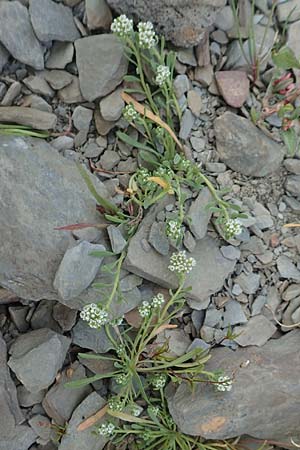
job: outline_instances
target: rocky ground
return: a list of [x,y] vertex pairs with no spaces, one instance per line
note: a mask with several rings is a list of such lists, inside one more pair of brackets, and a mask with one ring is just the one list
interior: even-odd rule
[[[221,239],[211,213],[205,206],[211,199],[207,187],[198,194],[188,191],[190,222],[186,224],[183,245],[198,263],[188,279],[191,290],[176,330],[168,330],[170,350],[178,356],[195,346],[212,349],[211,369],[222,368],[235,373],[234,389],[221,399],[201,385],[194,396],[184,384],[168,395],[170,412],[182,431],[210,439],[224,439],[245,435],[291,445],[290,438],[300,439],[299,418],[300,396],[299,385],[300,259],[300,232],[283,225],[300,221],[300,153],[290,156],[278,138],[281,121],[274,115],[268,118],[273,139],[251,123],[249,110],[259,102],[250,89],[246,63],[240,48],[232,11],[226,0],[170,2],[165,1],[99,0],[5,0],[0,2],[0,123],[15,123],[53,132],[47,140],[0,134],[0,320],[2,336],[0,340],[0,450],[99,450],[107,443],[87,430],[78,433],[77,424],[100,410],[109,394],[110,384],[101,381],[76,389],[67,389],[64,382],[99,373],[103,368],[77,356],[80,351],[108,352],[112,346],[103,329],[93,331],[78,315],[84,305],[99,301],[99,295],[91,283],[107,281],[108,275],[101,272],[102,258],[91,258],[90,251],[108,249],[120,254],[127,244],[118,226],[108,227],[76,166],[79,161],[87,167],[98,193],[120,206],[131,175],[141,164],[137,150],[117,139],[116,132],[129,126],[122,117],[124,102],[120,94],[126,85],[122,80],[128,67],[121,43],[109,32],[113,17],[122,12],[144,20],[151,20],[177,52],[174,88],[183,113],[178,136],[193,163],[199,165],[217,189],[230,188],[224,198],[238,205],[248,218],[240,219],[244,229],[235,239]],[[149,210],[129,244],[120,284],[125,301],[114,301],[111,307],[115,318],[124,314],[130,325],[135,323],[135,308],[159,290],[175,286],[167,265],[173,247],[161,230],[161,223],[174,212],[174,202],[170,196]],[[300,5],[297,0],[278,5],[276,16],[280,24],[290,20],[286,40],[299,58]],[[270,7],[268,0],[257,0],[255,20],[258,40],[264,32]],[[246,42],[249,4],[241,0],[241,17]],[[275,29],[269,28],[263,44],[268,51],[274,43]],[[60,231],[56,228],[81,223],[97,226]],[[225,339],[230,326],[236,337],[231,341]],[[261,78],[267,77],[270,61],[262,69]]]

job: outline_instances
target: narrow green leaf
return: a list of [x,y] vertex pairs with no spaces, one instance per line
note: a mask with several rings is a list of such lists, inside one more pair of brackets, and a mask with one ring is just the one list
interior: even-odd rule
[[111,372],[113,373],[99,374],[95,375],[91,377],[86,378],[65,383],[64,386],[68,388],[78,388],[92,383],[101,379],[110,378],[114,377],[118,372]]
[[120,224],[124,222],[124,219],[120,218],[121,217],[114,216],[107,214],[105,214],[104,217],[111,222]]
[[139,153],[140,156],[142,160],[149,163],[157,166],[160,165],[160,164],[157,157],[151,154],[148,153],[150,152],[143,150],[142,149]]
[[291,156],[294,156],[297,151],[298,147],[298,141],[296,132],[294,128],[289,128],[288,130],[284,131],[282,131],[281,135],[286,146],[288,150],[288,154]]
[[98,354],[94,354],[78,353],[78,356],[83,359],[103,360],[108,360],[115,361],[118,359],[111,357],[106,357]]
[[152,148],[143,143],[140,142],[129,136],[126,133],[119,131],[117,133],[118,138],[122,140],[122,141],[130,146],[140,149],[148,151],[156,155],[158,155],[158,153]]
[[279,68],[286,70],[296,68],[296,69],[300,69],[300,63],[298,59],[296,57],[292,49],[286,46],[281,48],[278,52],[274,52],[272,55],[272,59],[275,65]]
[[114,252],[108,251],[95,250],[95,251],[90,252],[89,255],[92,256],[101,258],[106,256],[110,256],[117,255]]
[[138,77],[131,75],[126,75],[123,77],[124,81],[131,82],[136,82],[140,83],[140,79]]

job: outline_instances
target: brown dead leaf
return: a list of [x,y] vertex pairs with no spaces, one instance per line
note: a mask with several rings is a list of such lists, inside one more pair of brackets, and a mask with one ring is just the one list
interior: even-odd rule
[[198,427],[199,429],[199,433],[205,433],[215,432],[222,428],[227,421],[227,418],[222,416],[215,416],[217,417],[213,417],[206,423],[202,424]]
[[108,409],[108,405],[105,405],[105,406],[98,411],[98,412],[91,416],[87,419],[80,423],[77,428],[78,431],[83,431],[91,427],[92,426],[105,415]]
[[183,146],[182,145],[173,131],[162,119],[147,108],[138,102],[131,96],[125,92],[123,91],[120,95],[127,104],[132,104],[136,110],[136,111],[145,116],[166,130],[170,135],[176,143],[180,149],[180,150],[184,152]]

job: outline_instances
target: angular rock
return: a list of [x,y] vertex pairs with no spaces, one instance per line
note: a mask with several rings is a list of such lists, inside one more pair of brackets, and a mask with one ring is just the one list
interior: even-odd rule
[[[33,94],[31,94],[23,97],[22,106],[32,108],[36,110],[43,111],[50,113],[52,113],[52,107],[41,97],[37,95]],[[68,138],[67,136],[61,136],[63,139],[64,137]]]
[[86,8],[87,24],[89,29],[92,30],[101,28],[104,29],[109,29],[112,21],[112,16],[111,11],[106,2],[106,0],[86,0],[85,5],[86,3]]
[[36,35],[41,42],[46,42],[54,40],[57,41],[74,41],[80,37],[79,32],[74,22],[72,11],[71,9],[61,4],[58,4],[51,0],[30,0],[29,12],[33,28]]
[[58,96],[60,100],[64,103],[71,104],[76,103],[80,103],[84,100],[82,96],[79,84],[79,78],[73,75],[71,83],[69,84],[58,92]]
[[29,407],[42,402],[45,396],[46,392],[46,390],[42,390],[34,393],[32,393],[25,388],[26,387],[20,384],[17,388],[17,394],[18,400],[21,406],[25,407]]
[[86,397],[91,392],[91,388],[89,385],[76,388],[77,389],[72,389],[64,385],[68,382],[83,379],[86,377],[86,372],[84,367],[77,362],[70,367],[71,371],[71,377],[70,374],[70,370],[65,370],[61,375],[54,385],[50,388],[45,397],[42,404],[44,409],[49,417],[54,420],[56,424],[63,426],[70,418],[74,410]]
[[263,315],[257,315],[252,317],[246,325],[240,326],[234,328],[234,333],[239,335],[233,340],[243,347],[254,345],[259,347],[264,345],[273,335],[277,330],[276,326]]
[[52,49],[51,47],[50,55],[45,64],[48,69],[64,69],[66,65],[72,61],[74,53],[74,47],[72,43],[65,42],[61,42],[57,41],[58,42],[54,42]]
[[86,100],[91,101],[108,94],[114,90],[121,82],[123,77],[127,72],[128,61],[124,54],[124,49],[122,44],[118,38],[111,34],[102,34],[91,36],[77,40],[75,44],[76,52],[76,57],[79,74],[80,88],[83,96]]
[[235,278],[235,282],[239,285],[244,293],[249,294],[253,294],[258,290],[260,283],[260,275],[258,274],[252,273],[248,274],[244,273],[242,273],[237,277]]
[[10,352],[11,356],[9,360],[8,364],[25,387],[31,392],[37,392],[49,386],[54,380],[65,359],[70,343],[70,339],[54,332],[44,327],[43,329],[35,330],[19,336],[15,341],[10,348]]
[[293,22],[300,19],[300,6],[298,0],[291,0],[287,2],[278,3],[278,17],[281,23],[282,22],[286,22],[288,19],[288,22]]
[[[77,407],[73,413],[70,421],[59,445],[58,450],[101,450],[109,439],[92,433],[90,428],[80,431],[77,428],[79,424],[97,412],[104,406],[106,402],[100,395],[95,392],[93,392]],[[101,424],[100,420],[97,425]]]
[[[293,51],[297,58],[300,52],[300,43],[299,39],[300,27],[300,20],[289,25],[288,30],[288,37],[287,46]],[[299,20],[300,18],[300,8],[299,10]]]
[[268,175],[275,171],[279,168],[284,156],[284,152],[283,148],[268,137],[259,130],[248,120],[230,112],[227,112],[215,120],[215,127],[217,151],[222,161],[233,170],[248,176],[261,177]]
[[246,73],[243,71],[223,71],[219,72],[216,72],[215,75],[219,91],[223,97],[227,104],[235,108],[240,108],[245,102],[249,94],[249,89],[250,83]]
[[123,236],[120,230],[120,229],[113,225],[108,225],[107,230],[109,237],[112,249],[112,250],[115,254],[119,254],[123,251],[127,244],[127,242]]
[[299,427],[300,387],[298,382],[300,366],[299,354],[300,334],[297,330],[279,339],[270,341],[262,348],[251,347],[234,351],[227,348],[218,348],[211,351],[212,357],[206,366],[206,370],[214,370],[221,369],[229,376],[233,376],[233,386],[230,392],[216,392],[212,385],[199,383],[193,392],[187,384],[180,385],[176,392],[170,391],[168,400],[170,412],[182,432],[193,435],[200,435],[206,439],[226,439],[246,434],[259,439],[274,439],[290,443],[290,437],[300,437]]
[[29,126],[38,130],[45,130],[54,129],[56,125],[57,120],[56,115],[43,111],[37,109],[24,107],[20,106],[6,106],[8,107],[0,106],[0,122],[3,123],[16,123],[16,124]]
[[152,225],[149,232],[148,241],[151,245],[159,254],[164,255],[168,255],[170,248],[168,237],[167,238],[165,228],[165,223],[161,222],[157,222],[155,221]]
[[202,99],[201,95],[198,91],[194,90],[190,90],[189,92],[188,90],[187,98],[188,106],[189,108],[196,117],[200,117],[199,116],[201,112],[202,104]]
[[123,89],[118,89],[100,101],[100,111],[103,118],[107,121],[116,121],[121,117],[123,108],[124,108],[125,104],[125,103],[121,96],[121,91],[122,93]]
[[106,333],[104,328],[102,326],[99,330],[97,329],[92,329],[87,323],[80,319],[75,326],[72,331],[72,339],[73,343],[81,347],[87,349],[92,350],[96,353],[105,353],[114,348]]
[[[21,425],[16,427],[13,435],[7,437],[2,435],[0,442],[0,450],[28,450],[36,440],[37,435],[31,427],[27,425]],[[3,417],[0,418],[3,420]]]
[[[16,293],[22,298],[36,301],[41,299],[58,300],[58,293],[53,287],[53,282],[55,275],[63,256],[70,244],[70,232],[55,230],[56,227],[77,223],[98,223],[101,217],[95,208],[96,203],[86,186],[74,163],[62,157],[49,144],[42,140],[9,136],[0,136],[0,189],[1,193],[0,238],[0,284]],[[90,175],[96,189],[100,195],[110,198],[102,184],[97,179]],[[81,302],[87,302],[85,295],[81,295],[77,305]]]
[[29,423],[31,427],[38,436],[38,442],[48,443],[50,441],[52,432],[50,419],[45,416],[40,414],[37,414],[30,418],[28,422]]
[[[127,258],[125,262],[128,270],[146,279],[168,288],[177,286],[177,277],[168,270],[169,260],[169,256],[162,256],[149,246],[142,245],[147,239],[152,224],[157,214],[165,205],[170,203],[170,198],[165,198],[160,205],[153,207],[144,219],[139,229],[129,243]],[[192,287],[189,296],[198,302],[205,300],[211,295],[221,288],[225,279],[233,270],[235,265],[235,261],[231,261],[223,257],[216,241],[208,237],[197,242],[195,249],[190,255],[196,259],[196,265],[192,272],[188,275],[186,285]]]
[[48,82],[50,85],[54,90],[58,90],[62,89],[67,86],[72,82],[72,76],[69,72],[61,70],[53,70],[51,71],[45,71],[44,77]]
[[58,303],[53,306],[53,312],[52,312],[54,320],[58,323],[63,331],[63,332],[68,331],[72,329],[76,322],[77,315],[77,311],[69,308],[62,304]]
[[188,0],[172,0],[172,3],[168,0],[108,0],[108,4],[119,13],[124,13],[130,17],[134,16],[143,21],[151,21],[156,25],[156,29],[158,33],[165,36],[166,40],[171,40],[177,47],[190,47],[200,43],[204,37],[205,29],[214,23],[216,13],[227,3],[223,0],[217,0],[196,2]]
[[194,124],[195,120],[195,118],[192,113],[189,109],[186,109],[182,117],[180,127],[179,136],[182,140],[186,140],[188,137]]
[[191,231],[196,239],[202,239],[206,235],[208,223],[209,223],[212,213],[207,207],[208,203],[212,201],[212,196],[208,188],[204,186],[196,199],[192,203],[188,211],[187,215],[191,220],[189,227]]
[[277,260],[277,266],[279,273],[280,277],[300,283],[300,271],[298,270],[293,262],[288,256],[284,255],[280,255]]
[[42,70],[44,67],[44,60],[42,48],[33,31],[27,8],[18,1],[0,1],[0,41],[14,58],[23,63],[33,67],[38,70]]
[[225,304],[225,312],[223,318],[223,327],[233,326],[234,325],[247,323],[247,318],[240,303],[234,300],[231,300]]
[[30,76],[23,79],[23,82],[27,88],[31,90],[32,92],[40,95],[52,97],[54,96],[54,92],[45,79],[40,76],[38,76],[30,75]]
[[[294,174],[300,175],[300,160],[298,159],[286,158],[283,164],[286,169],[290,172]],[[299,47],[299,52],[297,53],[300,53],[300,49]],[[299,29],[299,34],[300,32],[300,27]],[[300,22],[299,23],[300,25]]]
[[89,130],[90,125],[93,115],[93,111],[90,109],[84,107],[80,105],[75,108],[73,113],[72,116],[73,123],[75,127],[79,130]]
[[286,190],[296,197],[300,197],[300,175],[288,175],[285,185]]
[[56,273],[53,285],[58,292],[61,298],[67,301],[82,294],[85,289],[90,286],[94,280],[103,260],[103,257],[95,257],[89,254],[94,251],[106,251],[105,247],[102,245],[92,244],[86,241],[81,241],[79,244],[67,250]]
[[3,68],[7,62],[9,58],[9,54],[5,47],[2,46],[0,42],[0,75],[1,73]]

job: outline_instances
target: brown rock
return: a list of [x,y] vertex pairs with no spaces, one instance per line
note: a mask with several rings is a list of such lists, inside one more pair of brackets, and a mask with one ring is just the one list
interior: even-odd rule
[[247,76],[245,72],[241,71],[224,71],[220,72],[216,72],[215,76],[219,90],[227,104],[235,108],[239,108],[243,105],[247,98],[249,94],[249,81]]

